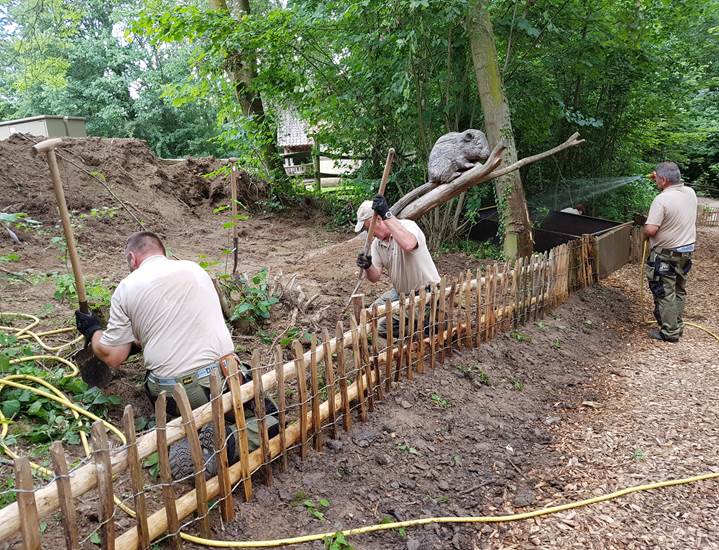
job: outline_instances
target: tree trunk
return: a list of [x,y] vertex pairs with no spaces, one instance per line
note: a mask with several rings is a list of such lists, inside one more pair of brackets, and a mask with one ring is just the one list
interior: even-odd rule
[[[263,131],[272,137],[263,147],[261,152],[262,160],[268,172],[276,176],[284,176],[284,170],[276,144],[276,132],[274,127],[270,127],[260,94],[253,89],[253,82],[257,75],[257,64],[255,52],[248,52],[235,51],[228,52],[225,63],[228,74],[232,81],[236,99],[239,103],[245,116],[252,119]],[[219,10],[231,13],[226,0],[208,0],[208,10]],[[250,0],[239,0],[236,7],[240,15],[250,15]]]
[[[517,161],[517,153],[511,121],[509,106],[503,87],[497,56],[492,25],[486,0],[470,0],[467,22],[467,29],[470,40],[473,61],[488,141],[492,148],[503,140],[506,146],[502,157],[503,165],[511,165]],[[495,189],[500,216],[504,254],[507,259],[531,255],[533,248],[531,225],[519,171],[513,171],[495,180]]]

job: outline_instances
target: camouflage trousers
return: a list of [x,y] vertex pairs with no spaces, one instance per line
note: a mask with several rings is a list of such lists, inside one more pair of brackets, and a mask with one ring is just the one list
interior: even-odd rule
[[[183,385],[192,409],[196,409],[210,401],[209,376],[202,378],[188,377],[188,381]],[[163,390],[167,392],[167,411],[170,416],[179,416],[179,411],[171,395],[175,385],[164,385],[154,382],[150,377],[145,380],[145,390],[153,406],[157,397]],[[250,401],[244,406],[249,452],[259,448],[261,442],[258,422],[254,410],[254,402]],[[279,430],[279,423],[277,419],[277,409],[272,400],[265,398],[265,404],[266,414],[265,418],[270,438],[277,434]],[[225,417],[228,424],[235,424],[233,413],[228,413]],[[241,371],[247,380],[249,371],[240,364]]]
[[685,305],[687,276],[692,266],[691,253],[680,256],[651,251],[645,266],[645,272],[654,300],[654,316],[659,326],[662,336],[668,340],[676,340],[683,334],[683,313]]
[[[397,301],[400,299],[400,294],[393,288],[378,297],[373,303],[379,306],[385,305],[386,300]],[[427,298],[424,315],[424,331],[425,335],[429,334],[431,304]],[[395,312],[392,317],[392,333],[395,338],[399,336],[400,321],[398,312]],[[378,336],[387,339],[387,326],[386,317],[382,317],[378,322]],[[409,312],[405,313],[405,335],[414,331],[414,327],[410,327],[409,318]],[[431,289],[430,285],[426,288],[428,298]],[[415,319],[418,319],[418,313],[415,309]]]

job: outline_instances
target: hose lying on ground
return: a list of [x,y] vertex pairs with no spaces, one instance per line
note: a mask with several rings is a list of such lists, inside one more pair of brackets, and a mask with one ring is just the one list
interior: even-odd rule
[[[611,500],[636,492],[652,490],[719,478],[719,472],[710,472],[690,477],[657,482],[630,487],[596,497],[527,512],[496,516],[483,516],[433,517],[372,525],[338,532],[327,532],[272,540],[238,541],[227,541],[201,538],[184,532],[180,534],[183,539],[189,542],[210,547],[229,548],[268,548],[323,540],[338,535],[351,536],[386,530],[412,527],[435,523],[497,523],[518,521],[565,511]],[[5,386],[22,389],[57,402],[71,410],[77,420],[81,415],[94,421],[100,420],[122,443],[126,443],[123,433],[113,425],[72,402],[59,390],[48,382],[36,376],[16,374],[0,378],[0,393]],[[44,349],[59,352],[79,341],[82,337],[57,347],[50,347],[42,342],[42,336],[72,331],[72,328],[36,333],[31,330],[41,322],[37,317],[22,313],[0,312],[0,317],[5,316],[25,317],[33,320],[31,324],[23,328],[0,326],[0,330],[13,332],[18,339],[34,339]],[[51,360],[60,362],[69,369],[68,376],[77,376],[79,369],[70,361],[56,355],[34,355],[11,360],[10,365],[33,360]],[[4,442],[8,431],[8,421],[0,409],[0,449],[13,459],[18,457]],[[116,504],[131,517],[135,517],[134,510],[115,497]],[[86,456],[92,456],[85,432],[79,431]],[[53,472],[37,464],[31,463],[32,467],[47,477],[53,477]],[[684,323],[704,330],[719,342],[719,337],[708,329],[692,323]],[[24,384],[18,380],[30,381],[45,387],[48,391]]]

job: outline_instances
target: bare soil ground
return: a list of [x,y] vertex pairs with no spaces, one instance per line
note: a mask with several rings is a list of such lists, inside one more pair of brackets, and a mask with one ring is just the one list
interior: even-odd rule
[[[216,538],[232,540],[273,538],[373,524],[384,520],[450,515],[494,515],[576,500],[647,481],[684,476],[719,468],[718,343],[692,327],[677,345],[649,341],[639,319],[637,266],[627,266],[599,285],[580,292],[541,321],[499,337],[471,353],[455,354],[433,371],[401,384],[362,422],[303,461],[293,454],[287,474],[276,470],[271,488],[256,480],[254,501],[236,504],[239,520],[224,527],[214,520]],[[477,526],[432,525],[400,532],[386,532],[350,539],[356,549],[424,549],[504,547],[716,548],[719,534],[716,482],[703,483],[635,495],[617,501],[524,523]],[[168,167],[154,159],[140,141],[87,139],[75,142],[67,151],[88,170],[98,172],[148,227],[161,233],[174,253],[185,259],[218,261],[215,271],[225,267],[228,230],[221,228],[227,213],[213,214],[211,209],[226,202],[225,178],[207,182],[201,174],[218,167],[218,161],[199,159]],[[342,244],[351,234],[324,230],[327,220],[310,205],[293,211],[266,215],[253,210],[241,225],[240,270],[254,272],[263,266],[288,278],[295,272],[309,294],[320,293],[312,309],[295,322],[308,330],[333,327],[355,282],[354,256],[359,246]],[[0,266],[23,277],[0,273],[0,310],[40,314],[46,326],[69,326],[73,305],[54,301],[52,272],[67,272],[62,253],[50,240],[61,235],[44,161],[31,157],[28,142],[17,138],[0,144],[0,160],[12,168],[0,175],[0,211],[22,211],[43,222],[42,229],[20,232],[21,246],[0,235],[0,256],[15,251],[21,259]],[[112,286],[127,273],[121,251],[126,235],[139,228],[96,181],[67,164],[66,188],[86,273]],[[687,317],[717,331],[719,228],[702,229],[695,268],[690,277]],[[136,406],[139,414],[152,414],[139,387],[143,366],[138,362],[122,369],[109,388]],[[478,263],[460,254],[446,254],[437,259],[441,273],[457,273]],[[291,306],[282,303],[266,330],[280,333],[291,321]],[[96,504],[87,498],[78,506],[82,526],[96,522]],[[262,196],[262,183],[244,176],[244,198],[249,202]],[[314,518],[302,503],[309,498],[318,506],[320,497],[329,501],[324,520]],[[247,352],[264,345],[258,338],[235,337]],[[53,521],[44,543],[63,540]],[[120,528],[130,527],[130,519],[121,519]],[[300,548],[322,548],[318,542]],[[377,284],[369,296],[384,289]]]

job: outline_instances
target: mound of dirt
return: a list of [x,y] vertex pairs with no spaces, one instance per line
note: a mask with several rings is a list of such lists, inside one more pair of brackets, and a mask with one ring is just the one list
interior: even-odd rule
[[[110,210],[107,217],[115,218],[123,209],[117,199],[111,195],[107,187],[124,203],[134,216],[150,225],[153,230],[161,233],[183,224],[183,219],[197,207],[212,205],[227,197],[227,176],[206,179],[205,175],[223,166],[223,161],[213,158],[188,159],[170,163],[154,156],[145,142],[135,139],[85,138],[66,138],[57,150],[59,163],[69,209],[80,215],[102,207]],[[52,190],[46,155],[33,155],[32,145],[42,139],[35,136],[17,134],[0,143],[0,164],[6,168],[0,175],[0,211],[25,213],[43,223],[54,223],[56,218],[56,203]],[[240,170],[238,180],[239,198],[245,205],[251,206],[265,196],[266,184]],[[112,222],[121,225],[124,233],[137,229],[139,224],[125,211]]]

